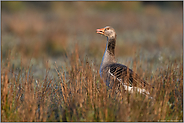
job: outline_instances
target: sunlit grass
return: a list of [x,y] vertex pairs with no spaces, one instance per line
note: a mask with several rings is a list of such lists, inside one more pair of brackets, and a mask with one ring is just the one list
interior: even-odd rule
[[[65,71],[63,68],[58,68],[57,63],[55,65],[55,69],[58,76],[57,78],[53,79],[47,76],[49,72],[49,68],[44,70],[46,70],[46,74],[43,80],[34,78],[31,70],[31,66],[23,67],[23,66],[17,71],[8,60],[8,64],[3,67],[2,71],[1,82],[2,94],[1,98],[2,104],[2,121],[150,121],[173,120],[181,121],[183,118],[182,106],[183,96],[183,75],[182,62],[170,63],[165,69],[157,71],[152,79],[147,81],[156,88],[152,91],[153,98],[151,100],[142,95],[136,93],[132,94],[122,91],[118,92],[117,94],[113,94],[111,89],[107,90],[105,83],[100,78],[98,68],[85,58],[85,60],[79,58],[78,52],[74,52],[69,58]],[[139,61],[137,61],[135,66],[139,66]],[[151,72],[150,74],[146,76],[152,76]]]
[[[2,3],[2,45],[1,78],[1,121],[5,121],[9,122],[14,121],[35,121],[39,122],[44,121],[132,121],[183,121],[183,65],[182,42],[183,35],[182,30],[182,7],[173,9],[171,6],[167,8],[163,8],[156,6],[145,6],[139,2],[130,3],[120,2],[111,4],[107,2],[82,2],[78,3],[60,2],[54,2],[46,7],[32,9],[29,3],[17,2]],[[99,69],[106,43],[105,37],[101,37],[95,33],[96,28],[100,28],[109,24],[115,29],[117,34],[116,49],[115,53],[117,61],[131,68],[149,83],[155,87],[151,92],[153,99],[149,99],[143,95],[136,93],[131,94],[124,92],[121,86],[119,92],[115,93],[106,87],[105,83],[100,78]],[[180,5],[179,2],[174,5]]]

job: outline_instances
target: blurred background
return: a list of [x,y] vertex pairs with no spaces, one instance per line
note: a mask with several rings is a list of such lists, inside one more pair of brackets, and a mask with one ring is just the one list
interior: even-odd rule
[[83,59],[87,57],[98,66],[100,66],[101,61],[106,45],[106,38],[96,33],[96,29],[104,27],[108,25],[112,26],[115,30],[117,34],[116,50],[115,52],[117,61],[126,65],[128,63],[137,58],[144,63],[155,64],[155,69],[170,61],[171,62],[175,61],[180,62],[182,61],[182,45],[183,36],[182,32],[183,28],[182,22],[183,16],[183,2],[102,2],[13,2],[8,1],[4,2],[1,2],[2,12],[1,10],[2,24],[2,68],[7,65],[7,60],[11,60],[11,64],[13,64],[15,68],[19,68],[20,66],[33,65],[34,77],[42,78],[45,71],[47,67],[54,71],[55,61],[58,66],[64,66],[69,56],[78,50],[79,58]]

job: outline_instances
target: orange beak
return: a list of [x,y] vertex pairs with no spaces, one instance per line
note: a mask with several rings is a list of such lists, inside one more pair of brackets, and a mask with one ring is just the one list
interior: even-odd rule
[[104,34],[104,32],[105,28],[100,28],[102,29],[98,29],[97,28],[96,33],[100,34]]

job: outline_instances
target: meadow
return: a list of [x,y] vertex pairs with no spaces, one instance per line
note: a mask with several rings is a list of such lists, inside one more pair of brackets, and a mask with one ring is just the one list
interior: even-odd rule
[[[174,122],[183,122],[183,22],[183,2],[162,2],[162,4],[137,2],[1,2],[1,20],[2,24],[1,35],[2,35],[1,42],[1,121],[6,122],[10,122],[14,121],[21,122],[34,122],[67,121],[106,122],[104,121],[113,122],[131,122],[148,121],[163,122],[167,121]],[[103,54],[106,44],[106,38],[96,33],[96,29],[106,26],[109,25],[115,29],[117,36],[115,55],[118,63],[124,64],[132,69],[144,79],[155,87],[151,92],[153,99],[148,99],[143,95],[136,93],[131,94],[127,92],[121,91],[116,94],[112,93],[112,90],[107,88],[104,82],[100,79],[99,70]]]

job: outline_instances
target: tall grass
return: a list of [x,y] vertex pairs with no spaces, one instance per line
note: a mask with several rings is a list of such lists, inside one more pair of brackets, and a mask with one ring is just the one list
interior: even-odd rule
[[2,63],[1,78],[1,115],[2,121],[42,121],[120,121],[183,121],[183,62],[168,62],[168,64],[162,67],[165,69],[158,69],[153,75],[151,72],[145,73],[138,69],[140,65],[140,61],[134,61],[135,65],[134,66],[135,71],[140,71],[140,75],[145,75],[150,78],[146,80],[156,88],[150,92],[154,99],[149,99],[143,95],[136,93],[131,94],[127,92],[121,91],[112,94],[112,90],[107,88],[104,82],[100,79],[98,66],[86,57],[80,59],[77,47],[76,46],[75,52],[69,55],[66,63],[66,67],[59,68],[55,62],[55,69],[59,77],[53,79],[48,76],[50,71],[49,68],[45,67],[46,74],[44,79],[38,79],[33,77],[32,67],[31,65],[23,66],[23,65],[19,68],[14,68],[13,64],[11,64],[11,55],[3,65]]
[[[182,28],[182,6],[182,2],[162,3],[163,7],[139,2],[43,2],[37,3],[26,2],[2,2],[2,40],[1,83],[1,120],[4,121],[98,121],[183,121],[183,63],[181,50],[183,37]],[[117,39],[116,56],[120,62],[131,68],[148,82],[156,88],[150,91],[153,99],[149,99],[143,95],[136,93],[130,94],[123,91],[120,86],[120,91],[114,94],[111,89],[107,88],[104,82],[100,79],[99,72],[100,61],[104,51],[106,39],[96,36],[95,29],[109,24],[114,27],[118,35]],[[80,43],[79,48],[74,48],[74,42]],[[170,3],[169,7],[163,6]],[[140,49],[140,53],[134,54]],[[99,23],[94,23],[97,19]],[[51,62],[56,61],[56,63]]]

